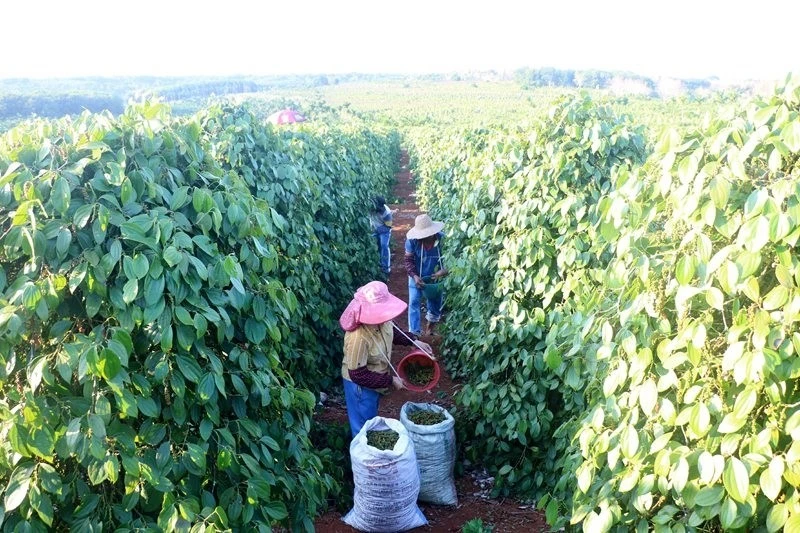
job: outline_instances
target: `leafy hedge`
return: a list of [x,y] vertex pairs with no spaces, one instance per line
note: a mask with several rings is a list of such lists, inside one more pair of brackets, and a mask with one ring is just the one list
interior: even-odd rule
[[[447,294],[448,315],[445,332],[446,362],[465,382],[456,398],[460,416],[473,430],[461,436],[469,459],[493,469],[497,475],[496,490],[532,496],[554,485],[559,476],[554,463],[566,443],[554,444],[553,433],[563,420],[582,412],[586,405],[579,387],[563,387],[565,381],[578,386],[580,368],[554,375],[544,358],[549,313],[581,288],[585,270],[605,265],[611,256],[606,245],[597,245],[590,215],[599,197],[610,188],[610,169],[641,162],[644,158],[644,139],[638,129],[619,121],[609,109],[597,107],[586,97],[564,100],[552,108],[548,117],[528,129],[473,132],[450,150],[440,150],[458,158],[435,168],[442,169],[439,174],[424,174],[420,195],[427,200],[429,209],[448,220],[448,251],[453,274]],[[417,161],[436,161],[417,151]]]
[[[800,232],[800,90],[797,79],[789,78],[771,99],[757,100],[741,111],[709,120],[704,128],[685,137],[667,132],[643,166],[606,152],[599,162],[599,180],[585,179],[594,172],[584,164],[598,146],[618,143],[620,124],[599,130],[599,140],[589,149],[553,128],[556,138],[534,132],[536,146],[526,145],[521,137],[488,142],[473,151],[462,151],[455,167],[426,167],[424,154],[418,157],[426,185],[455,193],[433,201],[430,208],[451,218],[451,254],[459,254],[448,294],[450,312],[444,340],[466,382],[459,399],[461,413],[476,425],[469,452],[494,466],[500,478],[498,489],[541,498],[550,522],[558,528],[568,522],[589,531],[689,531],[703,529],[790,531],[800,528],[798,370],[800,304],[797,244]],[[561,172],[537,181],[562,156],[579,170],[568,179]],[[587,139],[595,129],[583,115],[573,113],[567,122]],[[473,199],[461,182],[474,184],[500,166],[512,170],[492,174]],[[516,183],[530,183],[529,189],[513,189]],[[465,297],[482,305],[463,306]],[[495,192],[511,189],[517,198]],[[516,153],[531,154],[525,162]],[[560,106],[550,116],[562,116]]]
[[7,132],[0,143],[0,457],[4,530],[44,531],[51,527],[85,531],[111,528],[192,531],[238,528],[269,530],[274,523],[307,531],[335,485],[309,441],[314,393],[338,367],[331,354],[336,310],[345,304],[355,286],[378,272],[363,207],[372,191],[387,187],[397,161],[397,137],[372,133],[360,127],[281,129],[264,126],[244,109],[215,107],[188,119],[173,119],[162,105],[147,103],[129,108],[121,117],[85,114],[73,121],[39,122]]
[[[569,503],[571,523],[582,523],[585,530],[608,530],[613,526],[643,530],[692,530],[713,525],[729,530],[795,531],[800,525],[800,458],[797,440],[800,417],[797,384],[800,348],[797,241],[800,236],[800,80],[792,79],[769,100],[757,100],[735,115],[714,119],[703,129],[684,138],[667,133],[658,144],[653,163],[642,172],[619,178],[605,204],[616,202],[629,215],[616,221],[605,215],[618,232],[615,259],[607,271],[608,282],[598,286],[592,326],[585,309],[573,308],[571,316],[551,333],[554,341],[575,336],[569,322],[584,331],[588,355],[599,362],[595,378],[586,380],[587,413],[577,421],[574,446],[556,490]],[[587,317],[581,325],[576,318],[582,310]]]

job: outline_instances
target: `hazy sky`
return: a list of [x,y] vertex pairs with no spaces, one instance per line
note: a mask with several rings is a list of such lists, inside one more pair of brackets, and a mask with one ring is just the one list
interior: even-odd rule
[[373,72],[396,73],[448,72],[478,69],[509,70],[525,66],[585,69],[626,70],[651,76],[746,78],[781,78],[791,70],[800,70],[800,44],[795,27],[800,19],[800,0],[723,1],[719,0],[492,0],[481,2],[442,0],[313,0],[192,0],[0,0],[0,78],[100,75],[186,75]]

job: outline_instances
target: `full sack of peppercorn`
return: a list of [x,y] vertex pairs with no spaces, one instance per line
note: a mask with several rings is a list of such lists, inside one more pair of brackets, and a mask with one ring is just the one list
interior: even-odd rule
[[399,420],[377,416],[367,421],[351,443],[350,451],[355,489],[353,509],[343,518],[344,522],[360,531],[378,533],[400,532],[426,525],[427,520],[417,505],[420,483],[419,473],[413,444],[406,430]]
[[457,505],[457,496],[453,474],[456,452],[454,419],[446,409],[435,404],[406,402],[401,409],[400,420],[413,442],[420,471],[420,485],[419,500],[440,505]]

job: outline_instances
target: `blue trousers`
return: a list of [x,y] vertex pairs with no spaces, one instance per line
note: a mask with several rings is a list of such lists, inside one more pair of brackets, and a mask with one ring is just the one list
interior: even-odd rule
[[[416,335],[421,335],[421,302],[424,297],[423,289],[417,288],[413,278],[409,277],[409,281],[408,285],[409,289],[408,317],[409,331]],[[426,309],[427,307],[426,318],[430,323],[435,323],[439,322],[441,318],[442,298],[442,293],[435,299],[427,299]]]
[[384,233],[380,233],[374,234],[376,239],[379,252],[380,265],[383,272],[389,275],[390,271],[390,250],[389,245],[390,243],[391,231]]
[[350,427],[353,439],[356,436],[366,422],[377,415],[379,400],[381,395],[375,390],[360,386],[346,379],[343,378],[345,399]]

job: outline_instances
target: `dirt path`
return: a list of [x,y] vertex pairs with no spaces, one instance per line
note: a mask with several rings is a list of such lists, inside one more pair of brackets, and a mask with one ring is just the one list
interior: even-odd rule
[[[548,530],[542,514],[528,506],[509,500],[489,500],[487,481],[475,473],[469,473],[456,479],[459,504],[453,508],[420,503],[420,507],[428,520],[429,526],[414,529],[413,532],[459,532],[465,523],[475,518],[480,518],[484,525],[493,525],[493,533],[530,533]],[[399,209],[394,217],[394,227],[391,243],[391,274],[387,284],[393,293],[408,303],[408,280],[403,263],[405,236],[420,211],[416,201],[413,178],[408,166],[408,154],[403,150],[401,158],[401,171],[397,174],[393,197],[401,201],[389,207]],[[442,375],[436,387],[429,392],[421,393],[404,390],[391,392],[381,399],[379,410],[381,416],[399,419],[401,407],[407,401],[435,403],[449,409],[453,404],[453,397],[460,385],[452,381],[445,368],[441,365]],[[315,523],[316,530],[322,533],[348,533],[358,531],[343,523],[339,512],[329,512],[318,519]],[[347,421],[346,411],[342,405],[329,405],[323,417],[328,420]],[[410,347],[394,346],[392,360],[395,365],[410,351]],[[430,344],[438,356],[441,337],[434,335],[420,338]],[[395,319],[398,326],[407,331],[407,313]]]

